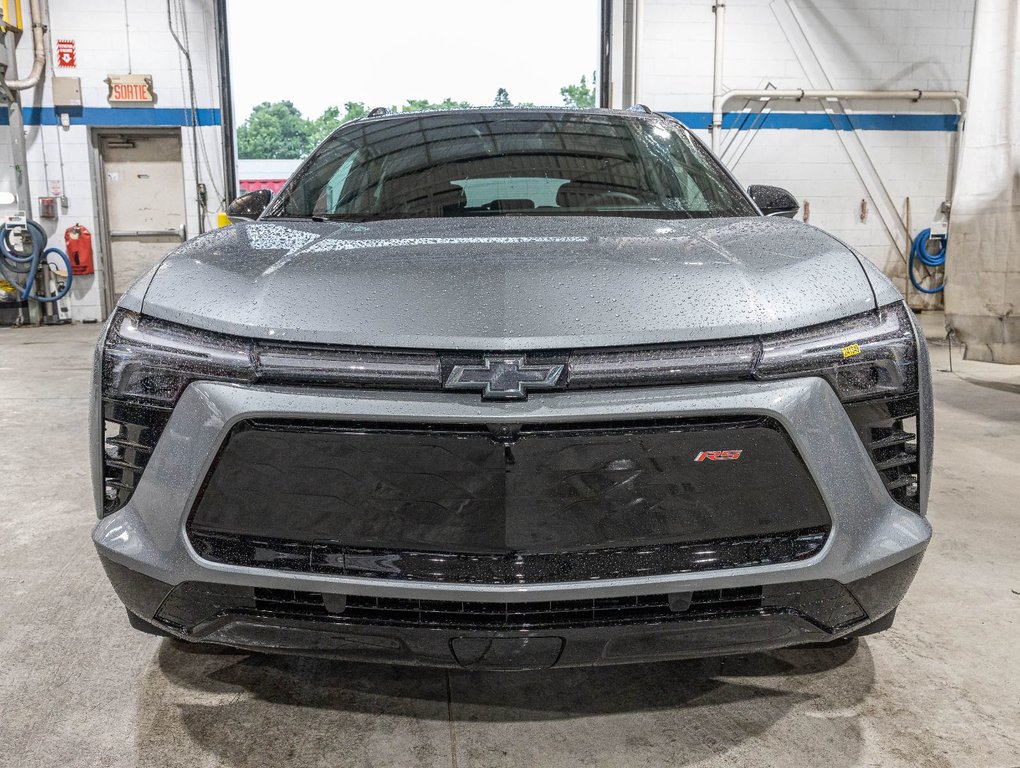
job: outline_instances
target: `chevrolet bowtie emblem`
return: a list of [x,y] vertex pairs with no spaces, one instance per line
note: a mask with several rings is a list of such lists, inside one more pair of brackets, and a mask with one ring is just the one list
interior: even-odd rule
[[525,399],[529,390],[554,388],[561,376],[564,368],[563,364],[541,365],[526,365],[523,357],[495,357],[485,356],[482,365],[455,365],[446,382],[445,387],[451,389],[480,390],[484,399]]

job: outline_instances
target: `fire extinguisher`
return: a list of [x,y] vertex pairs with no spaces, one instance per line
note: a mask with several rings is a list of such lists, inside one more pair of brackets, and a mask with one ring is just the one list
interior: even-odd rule
[[79,224],[75,225],[66,229],[65,236],[66,252],[71,261],[73,275],[86,275],[95,273],[91,234],[88,229]]

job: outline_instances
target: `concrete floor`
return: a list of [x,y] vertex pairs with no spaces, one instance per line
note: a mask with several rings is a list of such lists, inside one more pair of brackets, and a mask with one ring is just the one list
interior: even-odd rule
[[0,741],[2,766],[569,766],[953,766],[1013,768],[1020,760],[1020,369],[960,362],[948,373],[946,347],[934,348],[937,425],[936,470],[930,514],[937,536],[891,631],[838,649],[777,652],[744,657],[600,669],[508,674],[469,674],[239,654],[205,655],[131,630],[96,558],[88,533],[94,522],[86,450],[86,402],[95,325],[39,329],[0,329]]

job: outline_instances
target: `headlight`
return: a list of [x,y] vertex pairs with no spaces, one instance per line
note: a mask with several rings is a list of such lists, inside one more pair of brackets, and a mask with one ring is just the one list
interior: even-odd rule
[[767,380],[806,376],[818,376],[826,379],[844,402],[917,390],[917,362],[916,343],[908,311],[903,304],[894,304],[875,311],[814,327],[762,337],[762,352],[754,371],[755,379]]
[[580,350],[570,355],[567,363],[569,388],[675,385],[716,381],[767,380],[812,376],[825,378],[844,403],[893,394],[911,392],[917,389],[916,344],[907,308],[900,303],[837,321],[792,331],[755,337],[616,350]]
[[121,310],[111,325],[103,355],[104,396],[137,399],[172,407],[191,381],[199,379],[253,382],[256,378],[250,343],[239,339],[190,328]]
[[172,407],[190,382],[202,380],[248,383],[311,384],[344,387],[361,386],[419,388],[437,388],[441,385],[439,356],[435,353],[385,352],[349,350],[311,345],[261,342],[196,329],[121,310],[112,323],[103,353],[103,395],[107,397],[144,401],[154,405]]

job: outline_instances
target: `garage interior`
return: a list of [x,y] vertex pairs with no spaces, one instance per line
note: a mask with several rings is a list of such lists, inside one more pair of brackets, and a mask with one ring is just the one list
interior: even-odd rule
[[[87,426],[94,346],[102,323],[129,282],[179,243],[217,226],[217,212],[240,189],[220,2],[94,2],[4,3],[6,79],[31,78],[36,5],[47,26],[41,78],[11,95],[0,120],[0,216],[26,211],[41,223],[51,246],[65,248],[65,230],[78,224],[93,232],[95,271],[77,277],[56,311],[28,298],[0,305],[0,766],[260,766],[269,765],[434,766],[702,765],[709,766],[1020,766],[1020,507],[1015,496],[1020,467],[1020,251],[1020,12],[1013,0],[852,0],[591,0],[601,33],[592,42],[599,105],[623,109],[640,102],[686,122],[713,148],[743,185],[771,183],[789,188],[802,203],[799,219],[841,237],[894,280],[914,309],[930,345],[936,416],[935,461],[928,517],[936,533],[891,630],[837,645],[697,660],[503,674],[399,667],[203,649],[133,631],[96,558]],[[114,105],[106,78],[145,71],[160,98],[146,106]],[[944,265],[910,264],[914,238],[925,229],[948,242]],[[56,69],[57,40],[74,38],[79,67]],[[64,104],[54,77],[78,78],[78,104]],[[128,42],[108,42],[112,17]]]
[[1016,640],[1020,599],[1015,491],[1020,430],[1020,369],[965,360],[943,343],[936,323],[932,349],[937,421],[935,471],[929,515],[937,534],[890,631],[833,648],[785,650],[751,656],[535,672],[476,673],[349,663],[284,656],[193,652],[184,643],[140,634],[129,627],[91,546],[86,426],[94,326],[25,330],[0,334],[0,420],[5,448],[4,515],[0,553],[4,589],[0,594],[3,764],[109,766],[421,765],[535,765],[1012,766],[1017,764],[1020,673]]

